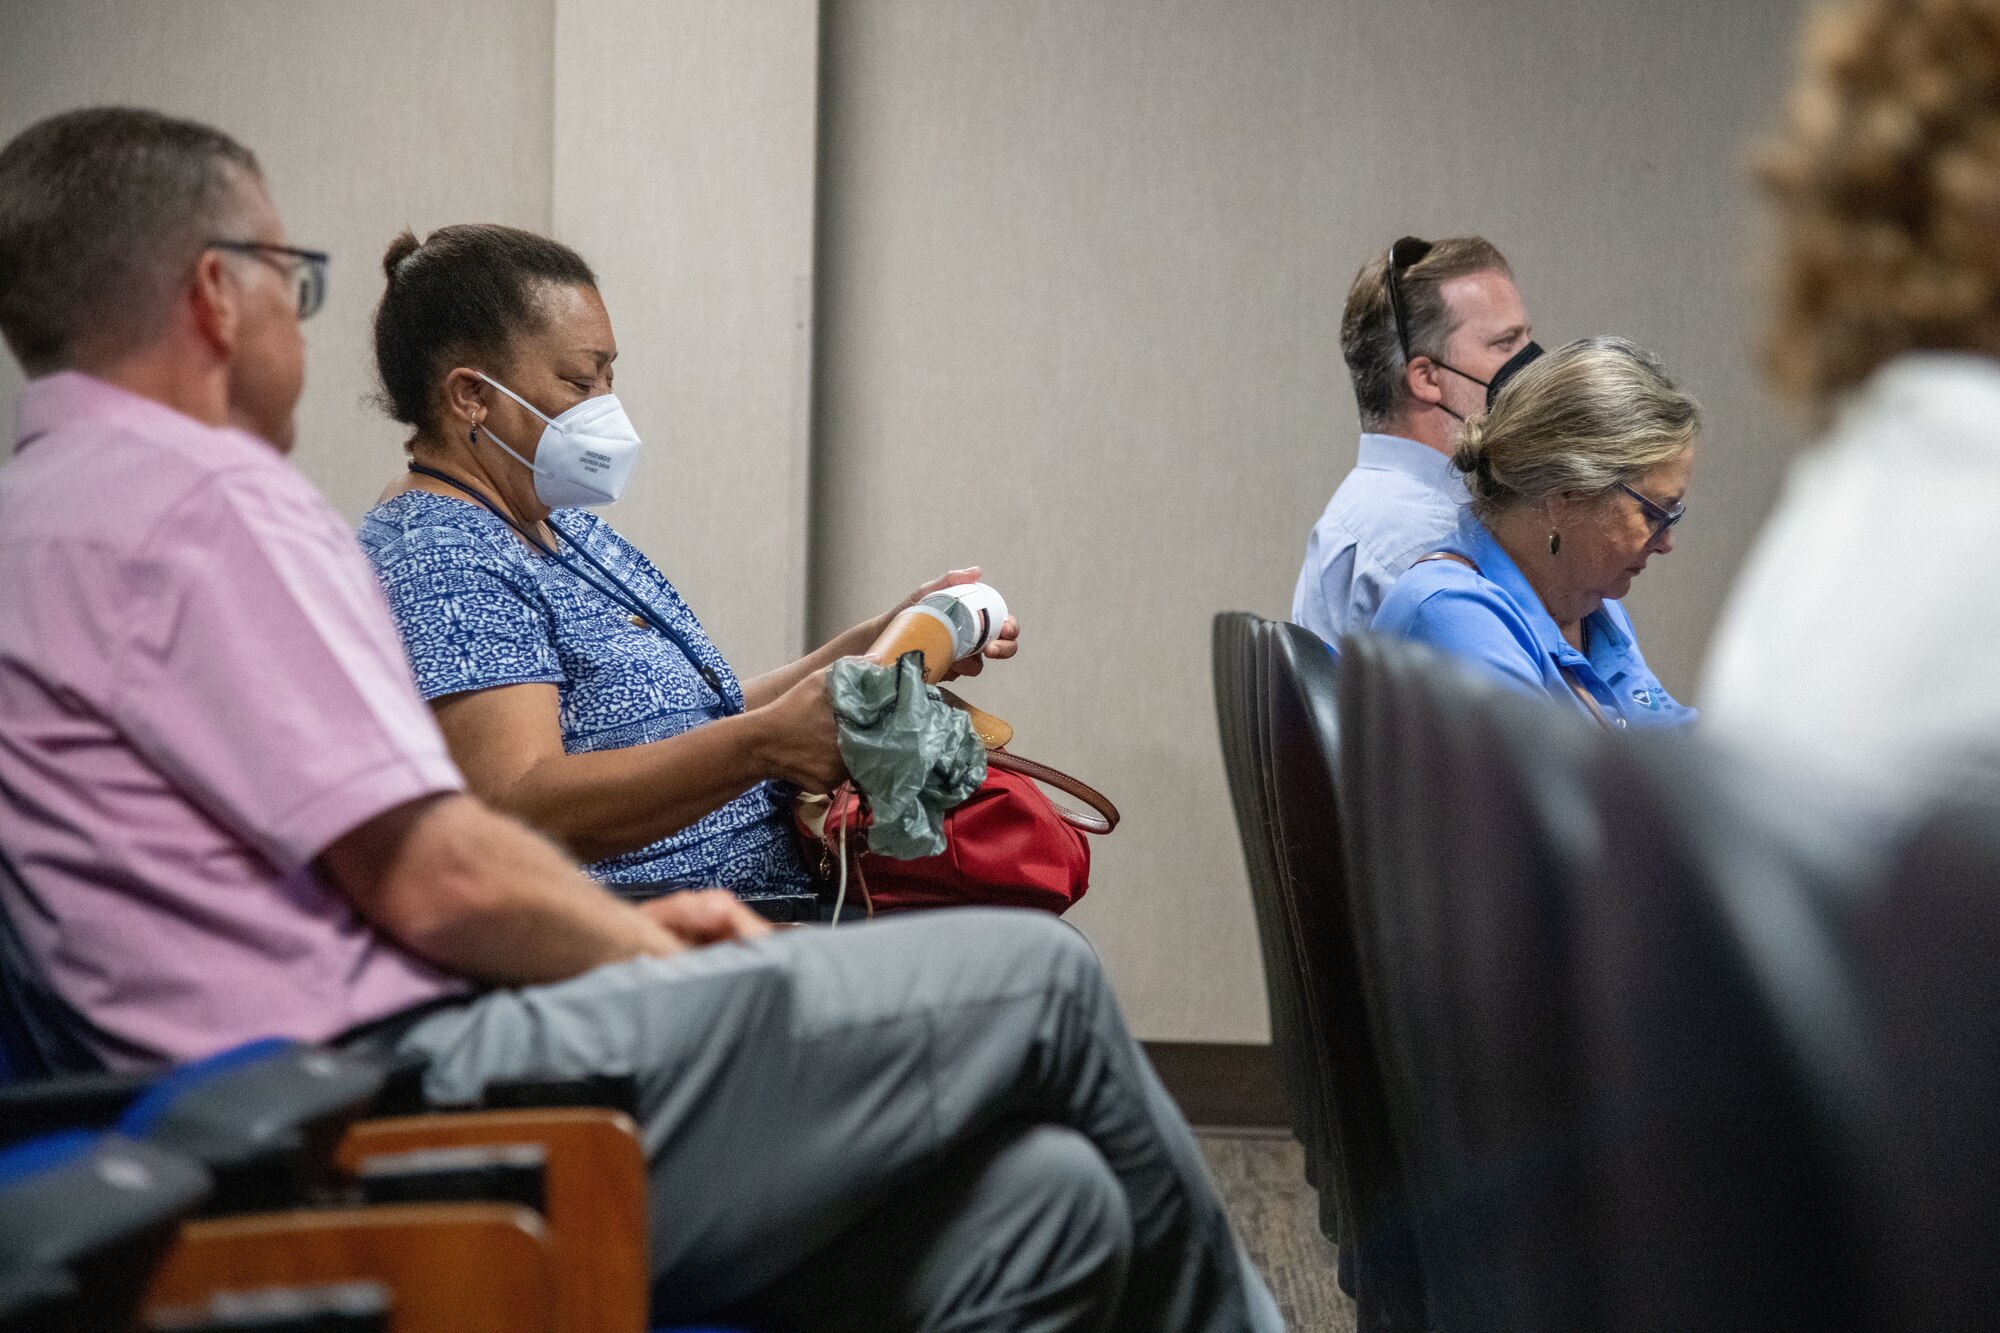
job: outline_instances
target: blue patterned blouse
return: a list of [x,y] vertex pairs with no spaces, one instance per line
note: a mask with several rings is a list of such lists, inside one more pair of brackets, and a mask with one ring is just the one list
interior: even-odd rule
[[[669,737],[743,708],[741,685],[688,606],[645,556],[592,513],[576,508],[555,511],[553,522],[679,635],[726,692],[719,696],[679,646],[655,629],[634,625],[631,611],[556,561],[528,548],[499,518],[477,504],[413,489],[379,504],[364,516],[359,532],[401,633],[420,690],[427,699],[530,682],[556,684],[564,746],[569,753],[625,748]],[[611,887],[656,883],[726,887],[747,899],[812,892],[811,881],[790,837],[786,789],[765,782],[680,832],[642,849],[596,862],[587,871]],[[588,576],[597,573],[571,551],[567,558]]]

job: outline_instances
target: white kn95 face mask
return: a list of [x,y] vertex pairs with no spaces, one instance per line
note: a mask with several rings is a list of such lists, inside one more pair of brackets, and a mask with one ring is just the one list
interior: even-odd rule
[[488,429],[483,432],[500,448],[534,474],[536,496],[550,508],[602,506],[616,502],[624,492],[642,443],[615,393],[588,397],[551,420],[514,392],[482,373],[479,377],[546,423],[537,446],[535,461],[529,462]]

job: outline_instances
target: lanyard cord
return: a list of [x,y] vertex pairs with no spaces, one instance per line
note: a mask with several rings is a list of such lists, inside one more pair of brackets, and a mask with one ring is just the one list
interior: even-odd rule
[[555,522],[552,514],[547,521],[549,528],[599,574],[604,582],[588,577],[554,548],[543,543],[536,535],[519,525],[480,490],[440,471],[412,461],[408,471],[435,479],[464,493],[506,524],[534,549],[559,564],[579,582],[601,594],[671,641],[719,698],[726,713],[737,712],[718,674],[694,652],[683,635],[634,593]]

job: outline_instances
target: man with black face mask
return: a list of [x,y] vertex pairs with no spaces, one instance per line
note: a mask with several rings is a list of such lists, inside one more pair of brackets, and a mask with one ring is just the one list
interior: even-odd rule
[[1450,462],[1465,417],[1483,412],[1506,378],[1540,353],[1506,260],[1490,242],[1474,236],[1429,242],[1406,236],[1360,269],[1349,291],[1342,321],[1342,350],[1352,376],[1363,431],[1356,466],[1343,481],[1312,531],[1293,599],[1292,618],[1335,646],[1346,632],[1366,629],[1387,590],[1416,558],[1436,548],[1454,533],[1467,492]]

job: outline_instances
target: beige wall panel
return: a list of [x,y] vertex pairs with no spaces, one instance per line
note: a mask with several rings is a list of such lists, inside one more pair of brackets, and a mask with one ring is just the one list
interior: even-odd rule
[[[97,102],[135,104],[208,121],[235,135],[258,154],[295,243],[334,253],[328,304],[307,326],[308,380],[299,415],[297,461],[349,518],[357,518],[400,467],[402,431],[364,401],[375,390],[370,323],[383,283],[379,256],[396,231],[462,221],[495,221],[546,229],[550,176],[551,0],[316,0],[311,4],[244,0],[0,0],[0,141],[47,114]],[[20,376],[12,357],[2,357],[8,421]]]
[[1680,551],[1646,577],[1631,603],[1650,655],[1673,688],[1688,690],[1722,592],[1772,494],[1784,440],[1760,404],[1746,356],[1741,146],[1776,102],[1795,12],[1789,3],[1621,0],[1251,2],[831,0],[826,9],[814,606],[816,629],[842,625],[949,562],[983,559],[1026,623],[1022,658],[967,691],[1019,725],[1019,748],[1102,783],[1129,817],[1098,849],[1094,892],[1073,916],[1100,947],[1141,1035],[1159,1039],[1257,1040],[1267,1032],[1251,918],[1215,740],[1207,658],[1210,617],[1224,607],[1285,615],[1308,527],[1353,459],[1357,426],[1337,343],[1338,310],[1355,267],[1398,235],[1483,231],[1513,256],[1543,343],[1599,332],[1625,332],[1653,345],[1707,402],[1712,426]]
[[676,581],[726,654],[747,675],[795,657],[803,644],[808,407],[818,12],[812,0],[556,0],[554,225],[597,269],[620,343],[616,385],[647,445],[626,500],[607,515]]

